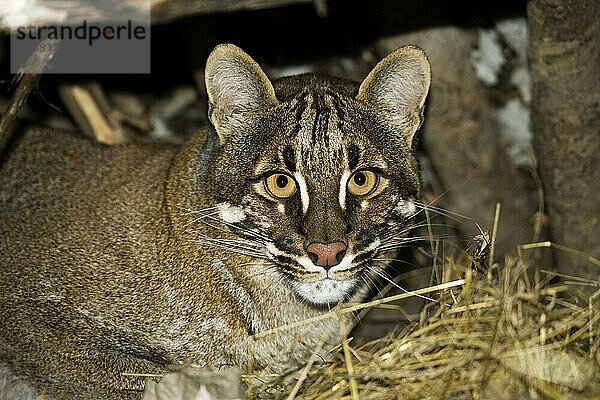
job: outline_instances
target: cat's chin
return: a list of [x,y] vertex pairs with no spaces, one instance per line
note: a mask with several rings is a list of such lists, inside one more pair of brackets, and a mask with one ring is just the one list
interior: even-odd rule
[[306,282],[295,282],[293,286],[299,296],[308,301],[315,304],[327,304],[336,303],[342,299],[346,298],[355,290],[357,282],[357,278],[339,280],[328,278],[324,278],[316,281]]

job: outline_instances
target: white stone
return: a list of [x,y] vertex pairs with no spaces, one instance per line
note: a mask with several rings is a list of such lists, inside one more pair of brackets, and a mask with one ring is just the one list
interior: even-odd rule
[[505,63],[497,32],[492,29],[480,29],[478,47],[472,54],[472,62],[474,67],[475,75],[488,86],[495,86],[498,82],[498,75]]

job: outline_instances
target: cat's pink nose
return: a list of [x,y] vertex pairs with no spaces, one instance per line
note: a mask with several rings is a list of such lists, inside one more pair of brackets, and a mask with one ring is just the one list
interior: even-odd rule
[[339,264],[344,255],[347,248],[346,244],[342,242],[335,242],[324,244],[326,243],[313,242],[308,246],[306,250],[314,263],[317,265],[326,268],[331,267]]

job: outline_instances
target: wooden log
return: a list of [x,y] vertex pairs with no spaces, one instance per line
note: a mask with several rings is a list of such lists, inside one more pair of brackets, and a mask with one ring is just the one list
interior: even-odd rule
[[[181,17],[193,15],[230,12],[246,10],[254,10],[272,8],[304,3],[312,3],[314,0],[180,0],[176,1],[168,0],[152,0],[152,23],[163,23]],[[319,10],[323,10],[322,0],[319,0],[318,4]]]
[[[37,84],[41,73],[43,72],[48,60],[52,58],[58,46],[58,41],[46,39],[39,46],[48,47],[49,51],[35,51],[29,58],[22,68],[26,73],[16,75],[15,80],[18,84],[15,91],[1,117],[0,118],[0,156],[1,156],[10,140],[17,115],[27,100],[28,96]],[[47,45],[52,44],[52,46]]]
[[85,84],[64,84],[59,87],[59,93],[63,102],[67,109],[84,133],[102,143],[107,144],[118,144],[128,141],[118,116],[113,112],[99,83],[95,82],[90,82]]
[[[161,24],[179,18],[203,14],[221,13],[248,10],[254,10],[286,6],[290,5],[315,2],[318,13],[326,13],[325,0],[104,0],[100,2],[95,2],[75,0],[57,1],[53,0],[33,0],[26,3],[16,2],[6,6],[0,6],[0,29],[8,30],[21,26],[40,26],[54,24],[80,23],[85,19],[88,23],[110,21],[115,15],[121,16],[120,10],[125,10],[127,14],[143,21],[148,15],[151,10],[151,24]],[[35,14],[29,11],[36,8]]]
[[[600,3],[596,0],[533,0],[528,3],[528,18],[530,26],[530,55],[533,84],[532,116],[534,131],[534,145],[538,157],[553,241],[585,252],[596,258],[600,256]],[[575,258],[563,252],[555,252],[560,272],[597,279],[600,275],[598,267],[579,257]]]

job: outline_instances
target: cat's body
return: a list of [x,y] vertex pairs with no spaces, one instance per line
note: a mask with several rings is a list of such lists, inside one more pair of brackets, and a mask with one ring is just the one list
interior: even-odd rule
[[[306,334],[316,330],[323,333],[339,331],[337,321],[310,327],[304,332],[297,330],[258,340],[253,340],[252,333],[310,317],[322,312],[321,308],[296,300],[290,291],[272,284],[278,280],[251,258],[240,255],[233,257],[217,248],[207,247],[191,252],[180,252],[181,247],[203,233],[186,195],[196,191],[193,180],[169,181],[169,177],[190,169],[202,144],[202,135],[197,135],[179,157],[176,148],[163,146],[130,146],[106,147],[60,132],[31,130],[21,138],[6,166],[14,169],[15,181],[1,180],[5,192],[20,196],[22,200],[2,198],[2,205],[26,202],[32,206],[26,215],[8,206],[2,210],[2,236],[20,244],[17,249],[4,239],[0,245],[4,263],[1,275],[3,316],[0,320],[0,331],[7,340],[0,343],[2,355],[10,354],[16,373],[35,371],[43,377],[52,371],[53,379],[68,382],[74,391],[103,382],[110,388],[142,388],[143,378],[120,376],[121,372],[140,373],[164,372],[164,367],[179,362],[203,362],[212,366],[253,364],[258,368],[278,363],[285,365],[287,356],[301,360],[307,354],[290,352],[290,345],[301,338],[310,347],[317,348],[316,335]],[[231,263],[249,263],[247,277],[223,266]],[[23,176],[29,165],[44,165],[34,176]],[[56,193],[86,193],[86,196],[57,196]],[[104,370],[106,365],[117,367],[107,375]],[[100,347],[89,348],[89,342],[98,343]],[[252,360],[252,354],[260,354],[260,360]]]
[[[361,85],[308,75],[275,82],[275,91],[260,69],[247,55],[233,46],[219,46],[206,66],[212,128],[194,135],[182,146],[136,144],[108,147],[57,131],[31,130],[16,139],[0,168],[0,371],[11,372],[37,390],[79,399],[138,398],[145,378],[122,373],[157,373],[179,364],[192,363],[218,368],[229,365],[279,370],[303,361],[323,341],[332,345],[339,340],[339,321],[331,319],[260,337],[254,334],[322,314],[340,299],[358,301],[366,293],[364,282],[376,267],[367,265],[396,228],[409,214],[411,202],[418,194],[418,171],[410,146],[429,85],[428,68],[420,51],[411,47],[400,55],[421,68],[424,81],[407,94],[415,98],[398,126],[377,120],[385,107],[375,107],[377,68]],[[372,183],[372,192],[360,192]]]

